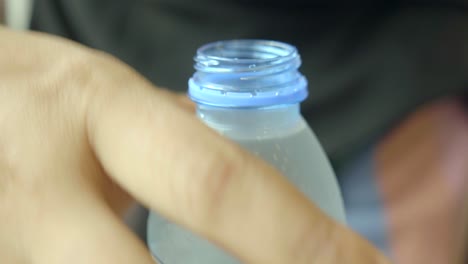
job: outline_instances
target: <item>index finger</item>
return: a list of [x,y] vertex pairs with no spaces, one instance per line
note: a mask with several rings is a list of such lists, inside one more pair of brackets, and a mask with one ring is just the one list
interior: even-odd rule
[[[178,223],[215,242],[248,263],[344,263],[338,259],[346,256],[346,263],[366,263],[362,256],[370,261],[378,259],[378,254],[366,243],[336,224],[311,203],[273,168],[261,160],[248,153],[203,125],[190,113],[182,110],[174,98],[154,88],[143,80],[131,77],[132,88],[117,86],[112,89],[100,89],[90,107],[88,122],[90,142],[105,170],[124,188],[145,205]],[[344,251],[343,240],[351,240],[353,247]],[[357,254],[355,262],[350,257]]]

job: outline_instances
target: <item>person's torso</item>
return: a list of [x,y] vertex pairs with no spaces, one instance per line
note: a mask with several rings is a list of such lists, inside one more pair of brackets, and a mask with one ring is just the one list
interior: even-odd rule
[[453,8],[438,6],[428,7],[403,5],[397,1],[380,7],[362,4],[344,5],[328,1],[293,0],[289,1],[268,0],[202,0],[198,1],[180,0],[135,0],[93,1],[36,0],[33,21],[33,28],[67,37],[95,48],[110,52],[135,68],[155,84],[177,91],[186,91],[188,79],[193,72],[192,59],[198,46],[211,41],[240,38],[273,39],[290,43],[298,47],[303,63],[301,70],[309,80],[310,97],[303,104],[303,114],[317,134],[333,161],[342,162],[386,132],[395,122],[422,103],[444,95],[462,92],[467,81],[466,73],[468,66],[464,56],[468,46],[467,18],[459,11]]

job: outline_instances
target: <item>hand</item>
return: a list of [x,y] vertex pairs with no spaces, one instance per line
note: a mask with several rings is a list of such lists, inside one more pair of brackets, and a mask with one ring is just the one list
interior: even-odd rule
[[135,200],[220,245],[247,263],[349,263],[386,263],[377,251],[356,235],[328,218],[285,180],[277,171],[203,125],[176,95],[155,87],[128,67],[110,56],[62,39],[35,33],[19,33],[0,28],[0,259],[2,263],[58,264],[65,263],[153,263],[147,249],[123,223],[121,217]]

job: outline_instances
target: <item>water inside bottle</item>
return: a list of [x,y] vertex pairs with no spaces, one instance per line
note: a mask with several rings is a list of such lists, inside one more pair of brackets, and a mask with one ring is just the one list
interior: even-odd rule
[[345,221],[344,210],[342,206],[342,200],[334,173],[326,156],[312,131],[305,124],[299,131],[282,137],[263,138],[260,140],[235,140],[241,145],[256,155],[258,155],[281,171],[288,179],[292,183],[318,205],[321,209],[334,218],[344,223]]
[[[258,137],[254,139],[241,139],[231,138],[253,153],[259,156],[283,172],[291,182],[295,185],[329,215],[344,223],[345,219],[341,198],[334,174],[320,145],[310,129],[305,125],[292,133],[279,137]],[[228,255],[209,242],[176,225],[172,224],[161,217],[153,213],[149,220],[150,221],[148,233],[149,239],[149,246],[152,252],[162,264],[219,264],[239,264],[238,260]]]

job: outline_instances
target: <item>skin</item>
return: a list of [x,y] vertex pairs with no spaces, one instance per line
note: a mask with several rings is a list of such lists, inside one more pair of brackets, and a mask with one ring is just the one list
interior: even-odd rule
[[209,129],[196,119],[190,103],[183,97],[155,87],[125,64],[108,55],[59,38],[37,33],[18,33],[0,27],[0,217],[0,258],[3,263],[53,264],[66,263],[153,263],[146,248],[121,220],[128,208],[137,201],[218,244],[247,263],[283,264],[288,263],[344,263],[353,264],[388,263],[382,255],[367,242],[351,231],[327,217],[290,184],[275,169]]

